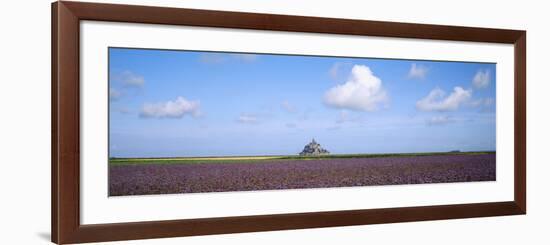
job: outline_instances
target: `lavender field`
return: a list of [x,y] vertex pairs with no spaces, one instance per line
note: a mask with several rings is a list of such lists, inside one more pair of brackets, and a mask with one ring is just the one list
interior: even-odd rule
[[109,196],[159,194],[237,191],[288,189],[363,186],[459,182],[482,181],[496,181],[496,161],[494,152],[482,154],[456,154],[405,156],[391,156],[360,158],[276,159],[239,160],[211,161],[206,161],[195,160],[189,163],[160,163],[151,160],[151,163],[145,161],[138,164],[109,164]]

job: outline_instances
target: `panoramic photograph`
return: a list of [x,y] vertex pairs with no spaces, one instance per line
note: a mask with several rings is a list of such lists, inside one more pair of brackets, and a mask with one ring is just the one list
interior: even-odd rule
[[108,174],[109,196],[249,191],[444,183],[496,181],[496,63],[320,56],[122,48],[109,48],[109,145]]

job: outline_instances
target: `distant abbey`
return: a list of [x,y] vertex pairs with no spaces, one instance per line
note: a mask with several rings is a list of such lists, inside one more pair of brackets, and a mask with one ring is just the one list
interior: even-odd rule
[[331,153],[325,149],[321,147],[321,145],[317,143],[313,138],[312,141],[305,146],[302,152],[299,153],[300,156],[311,156],[326,155]]

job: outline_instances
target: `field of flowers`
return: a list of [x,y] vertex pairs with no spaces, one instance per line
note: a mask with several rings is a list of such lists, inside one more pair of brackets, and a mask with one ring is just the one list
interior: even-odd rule
[[358,158],[287,159],[261,160],[254,162],[224,161],[220,163],[210,162],[187,164],[137,164],[119,165],[113,164],[109,166],[109,196],[159,194],[238,191],[337,187],[437,183],[480,181],[496,181],[496,160],[494,152],[482,154],[462,154],[376,157]]

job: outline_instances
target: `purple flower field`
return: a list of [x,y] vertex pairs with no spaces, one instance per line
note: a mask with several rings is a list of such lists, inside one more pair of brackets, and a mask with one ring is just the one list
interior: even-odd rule
[[297,159],[250,162],[174,164],[148,164],[109,166],[109,196],[115,196],[157,194],[212,192],[288,189],[361,186],[436,183],[482,181],[496,181],[496,160],[494,152],[487,154],[472,154],[417,156],[400,157],[346,158],[303,160]]

